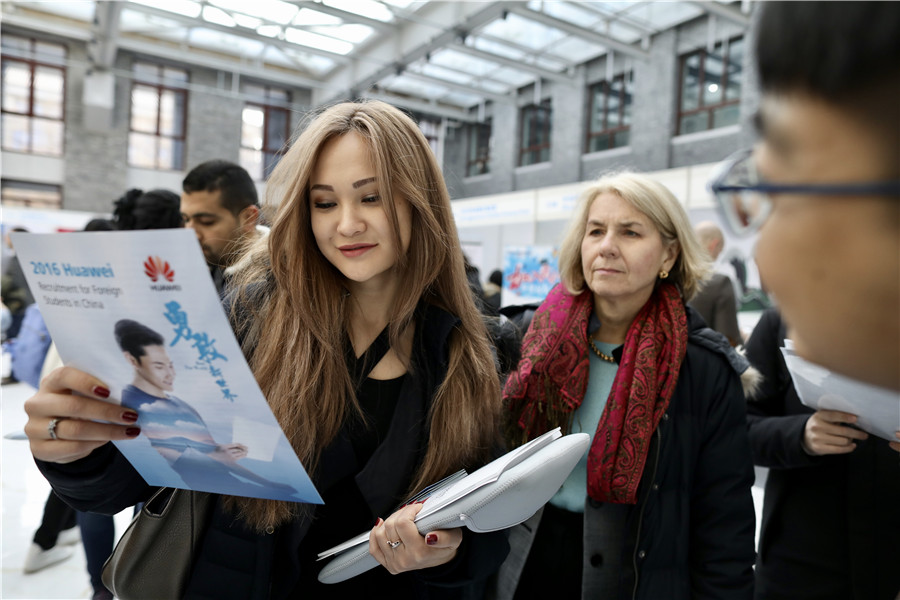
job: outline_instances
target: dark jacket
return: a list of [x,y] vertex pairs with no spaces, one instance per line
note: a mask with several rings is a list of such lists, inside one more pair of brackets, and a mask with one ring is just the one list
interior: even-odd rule
[[[352,446],[342,432],[323,452],[317,472],[310,475],[323,497],[341,474],[356,472],[355,480],[357,489],[372,513],[365,526],[371,528],[377,516],[387,517],[402,500],[416,468],[423,457],[429,434],[427,417],[434,392],[446,375],[448,337],[458,322],[455,317],[433,306],[424,306],[417,319],[414,364],[404,381],[391,423],[391,430],[366,465],[357,465]],[[299,520],[275,530],[275,535],[249,533],[225,514],[218,503],[195,565],[194,578],[188,586],[188,597],[229,598],[287,598],[296,593],[301,569],[311,567],[301,563],[297,550],[309,529],[310,519]],[[148,497],[155,489],[148,486],[112,444],[107,444],[84,459],[65,465],[37,461],[38,466],[61,497],[75,508],[113,514]],[[475,534],[465,531],[463,544],[454,562],[431,569],[397,576],[395,589],[370,589],[369,598],[389,594],[395,598],[423,597],[458,598],[474,597],[479,582],[496,569],[509,550],[504,533]],[[341,595],[335,586],[332,593]]]
[[[706,328],[695,312],[688,307],[689,344],[669,408],[654,433],[639,488],[637,504],[616,512],[625,515],[624,541],[617,561],[596,554],[596,536],[587,534],[602,528],[603,504],[586,498],[584,518],[584,569],[582,577],[582,598],[594,598],[593,580],[605,566],[617,562],[622,566],[619,572],[619,599],[671,600],[708,598],[747,599],[752,598],[755,520],[751,489],[754,477],[748,440],[744,430],[745,410],[740,378],[730,362],[737,362],[725,338]],[[496,598],[511,598],[529,550],[536,523],[525,523],[510,533],[511,552],[497,576]]]
[[900,591],[900,546],[900,457],[884,440],[872,435],[867,440],[858,442],[856,450],[846,455],[810,456],[801,447],[806,423],[814,411],[800,402],[780,349],[784,345],[785,327],[777,311],[769,308],[761,317],[746,346],[747,357],[765,376],[759,392],[748,405],[748,426],[755,464],[769,468],[765,491],[757,567],[757,598],[776,599],[893,600]]
[[709,327],[727,337],[733,346],[740,345],[743,341],[737,317],[737,301],[735,295],[734,286],[730,278],[724,274],[716,273],[705,283],[689,304],[693,308],[703,317]]

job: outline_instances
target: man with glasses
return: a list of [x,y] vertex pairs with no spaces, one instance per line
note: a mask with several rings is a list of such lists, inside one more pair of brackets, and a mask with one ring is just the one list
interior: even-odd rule
[[711,185],[729,224],[739,233],[759,232],[756,258],[763,283],[774,296],[792,332],[796,350],[801,355],[836,372],[889,389],[900,390],[900,4],[893,2],[763,2],[757,33],[757,61],[763,93],[757,123],[762,138],[758,146],[727,161]]
[[[743,152],[726,161],[710,184],[726,220],[737,233],[759,233],[755,254],[762,282],[773,295],[781,314],[766,312],[747,344],[749,358],[766,376],[758,396],[748,404],[750,440],[756,464],[769,467],[756,569],[756,599],[895,600],[900,590],[900,457],[900,442],[890,443],[849,426],[856,417],[844,412],[809,409],[800,403],[778,348],[790,337],[798,354],[835,372],[894,391],[900,391],[900,2],[769,2],[761,4],[756,53],[763,94],[757,124],[762,138],[753,151]],[[900,395],[896,414],[900,429]]]

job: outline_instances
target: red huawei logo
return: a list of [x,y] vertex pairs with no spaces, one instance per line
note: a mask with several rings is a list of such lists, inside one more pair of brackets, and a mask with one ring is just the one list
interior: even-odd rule
[[175,274],[174,270],[170,267],[169,263],[157,256],[150,256],[143,264],[145,273],[154,283],[161,277],[167,281],[172,282]]

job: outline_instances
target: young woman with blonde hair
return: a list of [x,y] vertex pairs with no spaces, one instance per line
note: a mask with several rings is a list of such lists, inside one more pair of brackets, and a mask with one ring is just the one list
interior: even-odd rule
[[[420,505],[395,508],[411,493],[462,468],[473,469],[488,461],[497,447],[499,382],[487,332],[469,289],[446,186],[426,140],[412,119],[385,103],[365,102],[331,106],[313,119],[279,163],[268,184],[269,198],[279,204],[270,234],[250,248],[230,280],[230,315],[254,374],[286,434],[326,502],[319,506],[238,497],[220,498],[194,566],[185,597],[281,598],[355,594],[395,598],[462,597],[496,568],[509,549],[502,534],[476,535],[457,529],[418,534],[413,519]],[[114,509],[124,494],[132,504],[153,492],[105,441],[126,438],[123,425],[98,425],[87,439],[73,424],[69,388],[95,398],[102,383],[69,368],[53,373],[29,404],[33,454],[58,493],[80,507]],[[317,584],[315,554],[370,528],[370,552],[383,566],[331,587]],[[76,453],[45,436],[47,420],[64,415],[56,434],[69,441],[83,439]],[[86,463],[103,474],[92,481],[90,494],[77,490]],[[97,406],[92,411],[106,410],[109,422],[122,422],[112,405]],[[58,464],[77,460],[78,470]]]

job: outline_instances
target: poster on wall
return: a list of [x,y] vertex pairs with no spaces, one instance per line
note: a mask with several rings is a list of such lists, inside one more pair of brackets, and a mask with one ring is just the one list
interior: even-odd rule
[[64,363],[90,373],[105,382],[110,391],[109,400],[139,414],[135,439],[113,442],[149,484],[233,495],[320,504],[322,500],[266,402],[229,325],[194,232],[188,229],[160,230],[57,234],[13,233],[11,237],[42,316]]
[[530,246],[512,247],[508,246],[504,248],[503,269],[503,284],[501,300],[501,306],[536,303],[540,303],[551,289],[559,282],[558,257],[558,249],[551,246]]

